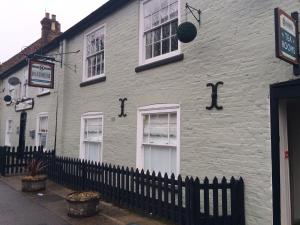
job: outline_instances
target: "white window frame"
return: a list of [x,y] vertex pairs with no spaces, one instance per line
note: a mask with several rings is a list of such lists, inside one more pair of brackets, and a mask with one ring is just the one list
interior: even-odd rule
[[[139,27],[139,64],[140,66],[158,61],[175,56],[181,54],[181,43],[182,42],[178,41],[178,49],[175,51],[174,51],[164,54],[148,59],[145,59],[144,35],[144,14],[143,5],[147,2],[152,1],[150,0],[140,0]],[[178,0],[178,25],[180,24],[181,16],[181,0]]]
[[[10,146],[12,145],[11,140],[13,132],[13,122],[15,122],[11,119],[7,119],[6,122],[5,137],[5,146]],[[9,121],[12,121],[11,127],[11,131],[9,131]]]
[[[105,64],[106,52],[106,24],[101,24],[103,25],[98,26],[92,30],[84,34],[84,42],[83,49],[84,47],[83,56],[83,65],[82,78],[82,82],[84,82],[92,80],[103,77],[105,77],[106,63]],[[87,37],[94,32],[101,29],[103,29],[104,37],[104,63],[103,74],[98,75],[88,78],[87,75],[87,49],[86,51],[87,43]]]
[[104,120],[103,113],[99,112],[86,112],[88,113],[84,113],[81,117],[80,136],[80,147],[79,158],[81,159],[85,159],[85,152],[84,135],[85,123],[85,119],[89,119],[100,118],[102,119],[102,132],[101,143],[101,147],[99,156],[100,158],[94,161],[102,163],[103,159],[103,152],[104,146],[103,148],[104,143],[103,139],[104,129]]
[[36,145],[38,148],[40,141],[40,137],[39,135],[40,131],[39,133],[40,119],[42,117],[46,117],[46,115],[48,119],[47,124],[47,131],[46,146],[42,146],[44,147],[43,150],[46,151],[47,149],[49,134],[49,117],[48,112],[41,112],[43,113],[39,113],[37,117],[36,135]]
[[154,104],[156,105],[152,105],[138,108],[137,113],[137,137],[136,158],[136,168],[141,169],[139,170],[144,169],[144,152],[142,148],[143,142],[143,115],[148,114],[169,113],[176,113],[177,115],[177,134],[176,155],[176,169],[175,176],[178,176],[180,173],[180,105],[178,104]]

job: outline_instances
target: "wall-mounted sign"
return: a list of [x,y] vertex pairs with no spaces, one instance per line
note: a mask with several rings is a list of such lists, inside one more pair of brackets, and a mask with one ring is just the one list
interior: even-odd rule
[[294,65],[298,65],[299,64],[298,35],[299,37],[298,32],[297,21],[292,18],[292,17],[282,10],[276,7],[274,11],[275,15],[275,27],[276,57],[277,57],[289,63]]
[[29,71],[28,84],[29,86],[47,88],[53,89],[54,87],[54,64],[52,63],[35,60],[30,60],[29,65]]
[[34,100],[31,98],[29,99],[25,99],[20,101],[15,104],[15,110],[16,112],[26,110],[33,109],[34,104]]

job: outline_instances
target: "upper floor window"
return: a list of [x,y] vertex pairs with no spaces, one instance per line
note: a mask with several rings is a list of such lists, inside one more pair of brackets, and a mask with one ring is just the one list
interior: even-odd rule
[[21,98],[26,99],[28,96],[28,69],[26,68],[25,70],[24,68],[23,81],[21,85],[22,86],[21,89]]
[[28,93],[28,83],[27,79],[24,79],[24,81],[22,85],[22,98],[26,99],[28,95],[27,91]]
[[104,38],[105,32],[104,27],[101,27],[89,33],[85,36],[85,56],[84,61],[85,59],[84,66],[85,67],[84,72],[83,79],[84,81],[104,76],[104,49],[105,51],[104,42]]
[[167,57],[178,54],[178,41],[176,33],[178,25],[178,15],[179,7],[178,0],[144,0],[141,4],[141,36],[140,40],[142,43],[142,49],[140,49],[142,57],[141,63],[149,62]]

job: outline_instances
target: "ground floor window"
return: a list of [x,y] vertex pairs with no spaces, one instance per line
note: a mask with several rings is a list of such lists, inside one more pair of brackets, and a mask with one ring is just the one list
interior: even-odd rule
[[179,105],[174,105],[160,104],[140,108],[138,111],[137,152],[137,167],[146,170],[158,172],[171,174],[174,173],[175,175],[179,174],[179,168],[180,126],[180,110]]
[[9,119],[6,122],[6,126],[5,141],[5,145],[7,146],[11,146],[11,142],[13,129],[13,120]]
[[48,113],[41,113],[38,115],[37,122],[37,146],[43,146],[44,150],[48,149],[47,148],[48,134]]
[[82,116],[81,122],[80,153],[80,158],[97,162],[102,162],[102,158],[103,138],[103,115],[100,113],[87,113],[83,115]]

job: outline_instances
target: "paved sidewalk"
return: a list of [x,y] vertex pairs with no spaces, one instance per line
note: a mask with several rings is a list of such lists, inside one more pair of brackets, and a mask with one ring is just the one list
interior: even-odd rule
[[43,207],[39,205],[34,203],[20,193],[14,190],[6,184],[0,181],[0,224],[3,225],[70,225],[67,222],[59,218],[54,214],[50,211]]
[[14,176],[12,177],[0,177],[0,225],[127,225],[131,224],[142,225],[164,225],[168,224],[146,217],[134,213],[128,210],[120,208],[108,203],[101,201],[100,206],[100,213],[96,216],[88,218],[71,218],[67,216],[67,205],[63,197],[65,196],[73,191],[47,180],[47,189],[42,196],[37,195],[37,193],[25,193],[21,192],[21,181],[19,176]]

